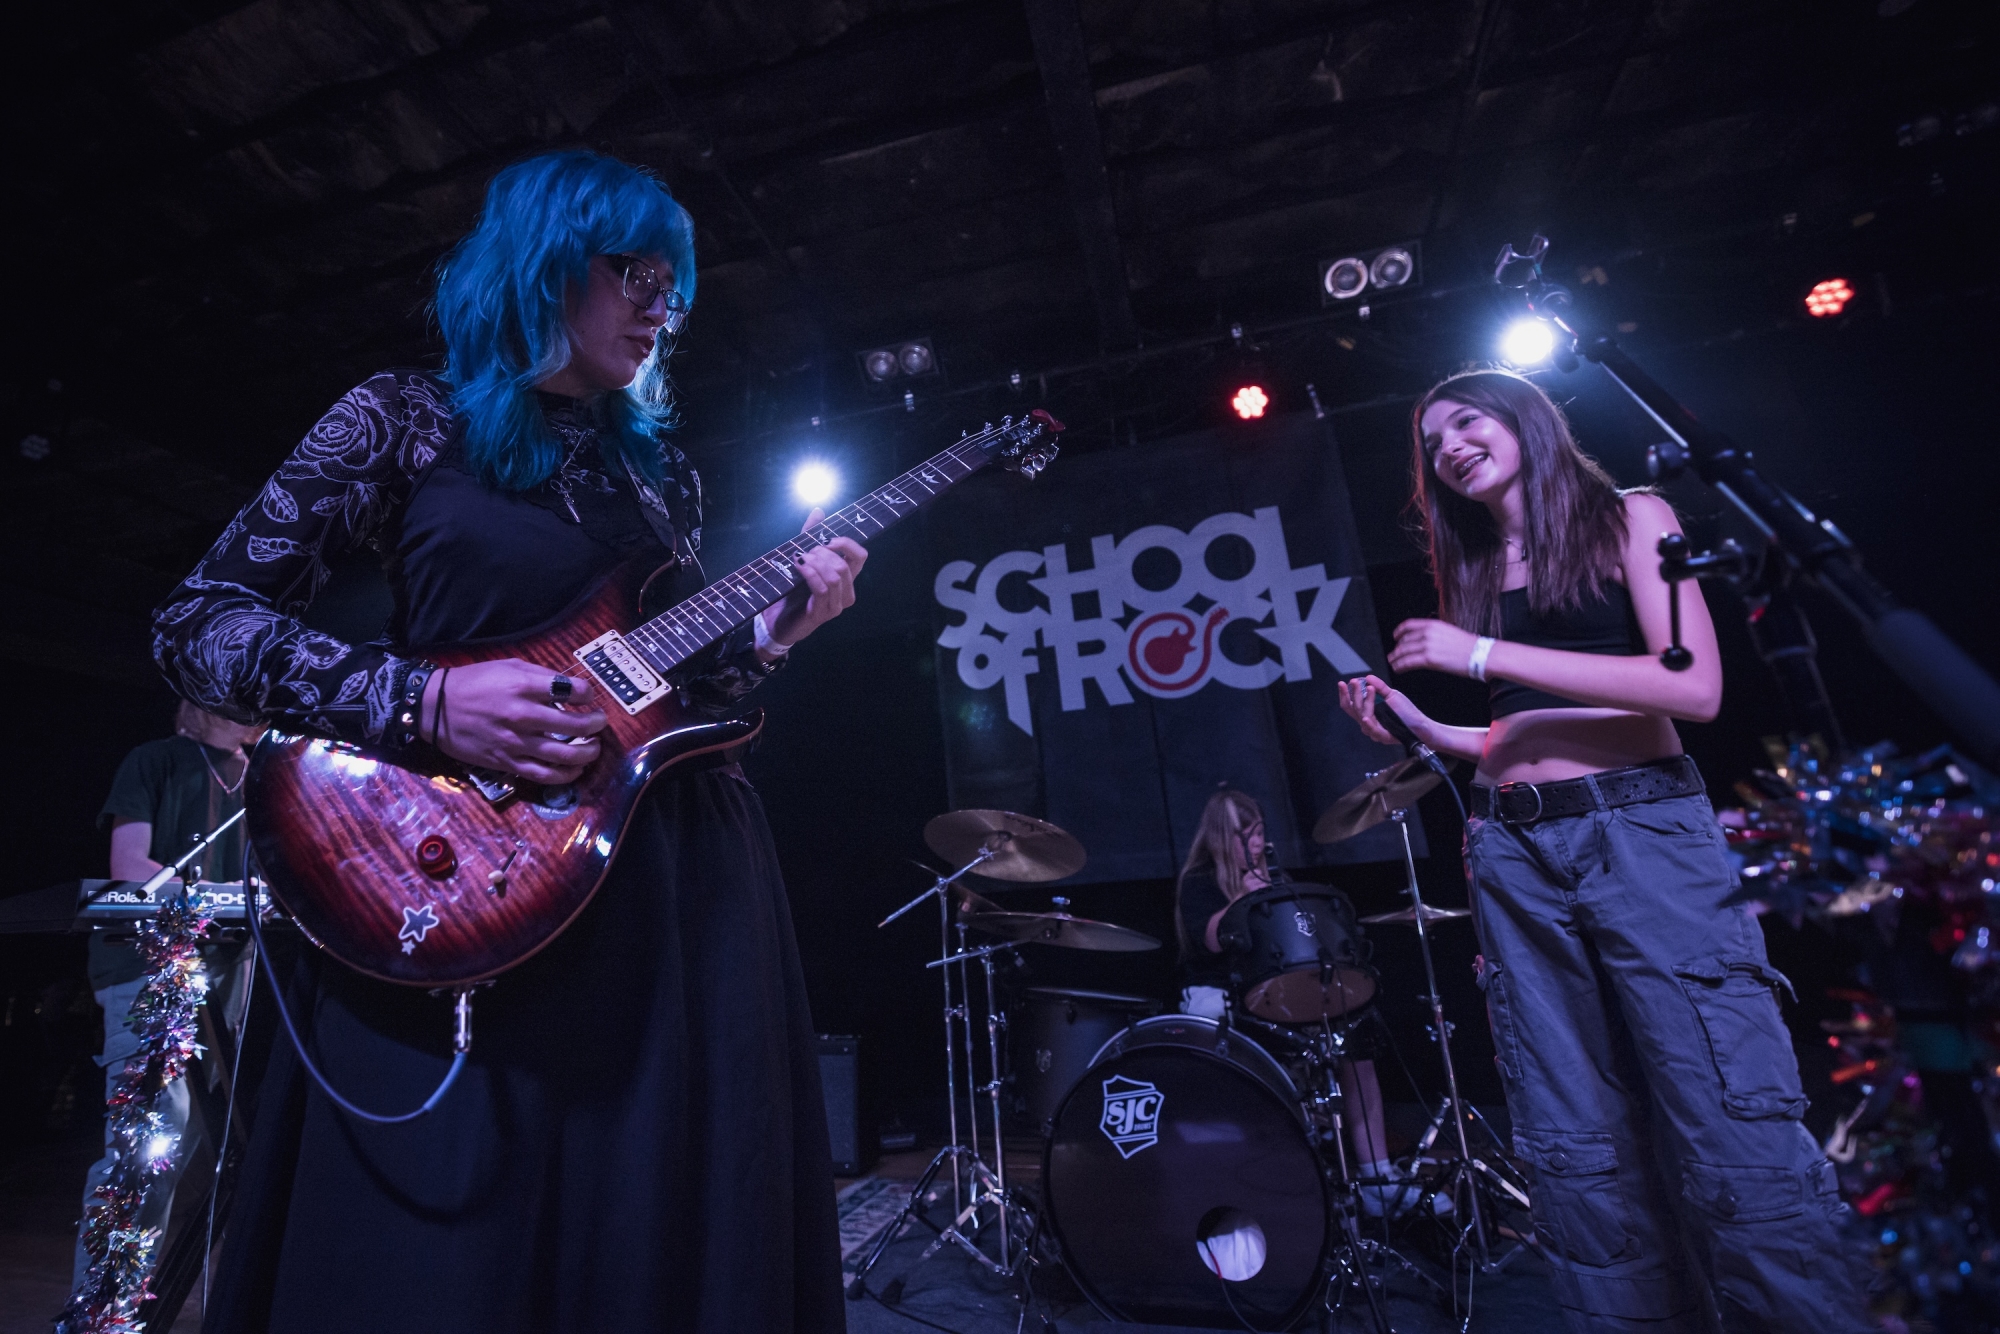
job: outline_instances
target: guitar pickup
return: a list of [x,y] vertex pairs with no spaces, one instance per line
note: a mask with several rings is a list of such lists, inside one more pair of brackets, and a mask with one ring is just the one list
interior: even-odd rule
[[635,714],[671,691],[671,685],[656,671],[616,632],[608,632],[576,651],[575,656],[583,666],[629,714]]

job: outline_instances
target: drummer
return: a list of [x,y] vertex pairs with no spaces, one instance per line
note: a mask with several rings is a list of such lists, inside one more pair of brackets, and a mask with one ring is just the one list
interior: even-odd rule
[[[1176,887],[1176,926],[1180,945],[1181,1012],[1221,1020],[1229,1009],[1229,966],[1218,937],[1224,913],[1235,900],[1273,884],[1261,807],[1247,794],[1224,787],[1209,799]],[[1338,1073],[1344,1100],[1359,1113],[1346,1118],[1358,1176],[1378,1182],[1361,1188],[1362,1209],[1370,1218],[1402,1213],[1415,1205],[1422,1193],[1406,1172],[1389,1159],[1384,1128],[1383,1105],[1372,1050],[1381,1022],[1371,1003],[1357,1011],[1347,1039],[1350,1056],[1342,1061]],[[1452,1208],[1448,1198],[1436,1195],[1433,1206],[1441,1215]],[[1344,894],[1333,890],[1347,910],[1342,914],[1352,923],[1355,915]]]

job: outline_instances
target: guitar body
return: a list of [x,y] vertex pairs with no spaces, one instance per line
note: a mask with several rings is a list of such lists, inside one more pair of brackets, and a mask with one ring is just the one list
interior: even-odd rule
[[[254,751],[249,771],[247,830],[274,898],[316,944],[352,968],[388,981],[435,989],[490,979],[540,951],[584,909],[604,881],[638,802],[657,776],[753,739],[762,726],[762,712],[722,722],[693,716],[672,692],[631,714],[598,690],[596,700],[608,717],[600,757],[567,789],[547,789],[519,779],[511,791],[480,787],[456,764],[437,755],[434,768],[414,768],[368,748],[306,736],[270,733]],[[641,620],[640,603],[655,570],[634,563],[612,571],[557,622],[515,641],[424,650],[422,655],[446,667],[517,657],[584,680],[574,652],[609,631],[625,632]]]

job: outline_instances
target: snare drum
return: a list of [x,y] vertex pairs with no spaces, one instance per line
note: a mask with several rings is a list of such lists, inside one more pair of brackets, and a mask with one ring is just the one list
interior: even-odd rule
[[1112,1320],[1227,1327],[1244,1320],[1259,1329],[1287,1329],[1311,1306],[1325,1281],[1331,1229],[1327,1170],[1316,1151],[1294,1086],[1278,1062],[1257,1043],[1206,1018],[1164,1015],[1140,1021],[1111,1040],[1057,1109],[1045,1149],[1043,1183],[1045,1218],[1066,1268],[1093,1305]]
[[1218,939],[1228,956],[1238,1001],[1249,1013],[1273,1023],[1314,1023],[1343,1016],[1370,1002],[1377,989],[1377,973],[1366,961],[1368,949],[1345,894],[1324,886],[1288,882],[1248,894],[1230,904],[1217,928]]

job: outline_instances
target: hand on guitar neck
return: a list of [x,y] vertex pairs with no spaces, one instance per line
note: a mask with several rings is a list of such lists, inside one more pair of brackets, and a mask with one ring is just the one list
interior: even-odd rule
[[[573,782],[601,751],[596,735],[606,727],[606,715],[592,703],[592,685],[581,672],[567,673],[573,691],[562,710],[551,705],[550,686],[554,675],[549,668],[516,658],[452,667],[433,674],[425,688],[421,733],[445,754],[469,765],[512,773],[546,785],[560,786]],[[443,718],[439,719],[439,699],[443,697]]]
[[[764,611],[763,618],[771,640],[781,653],[853,604],[855,580],[867,558],[867,551],[851,538],[835,537],[830,543],[810,549],[794,563],[803,581],[788,597]],[[801,530],[808,532],[824,519],[824,510],[815,506]]]

